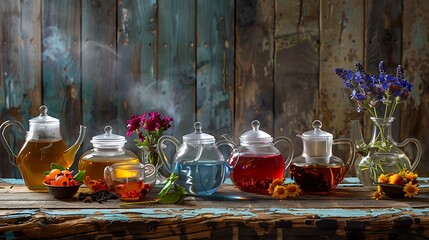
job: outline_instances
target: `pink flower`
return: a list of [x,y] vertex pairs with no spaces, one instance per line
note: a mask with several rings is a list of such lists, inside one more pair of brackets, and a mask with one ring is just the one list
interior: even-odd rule
[[127,122],[127,136],[129,136],[135,131],[139,129],[141,120],[140,117],[138,117],[134,115],[132,115],[130,119]]
[[144,114],[138,117],[133,114],[127,122],[127,135],[130,136],[134,132],[136,132],[138,136],[138,140],[134,140],[137,142],[137,146],[151,146],[156,144],[159,138],[163,132],[171,127],[171,123],[174,119],[170,117],[161,115],[159,112],[145,112]]

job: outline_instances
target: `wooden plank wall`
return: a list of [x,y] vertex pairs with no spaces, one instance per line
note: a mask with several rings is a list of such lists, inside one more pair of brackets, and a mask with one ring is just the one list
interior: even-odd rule
[[[88,131],[85,142],[79,154],[91,148],[89,141],[92,136],[103,133],[104,126],[112,125],[115,133],[125,135],[126,121],[131,115],[156,110],[175,118],[173,128],[166,133],[179,137],[192,131],[194,120],[202,121],[204,130],[219,139],[224,132],[236,139],[245,131],[249,130],[251,121],[257,118],[261,123],[261,129],[275,136],[287,136],[294,141],[295,156],[302,154],[301,140],[294,135],[310,129],[313,119],[322,119],[325,130],[333,133],[336,137],[350,137],[350,119],[360,119],[368,138],[370,127],[368,116],[357,113],[341,82],[331,70],[335,66],[353,68],[356,61],[362,62],[369,71],[376,72],[379,60],[384,60],[392,73],[398,64],[404,65],[407,76],[415,86],[410,99],[397,110],[393,136],[398,142],[408,137],[416,137],[423,143],[424,151],[423,158],[418,170],[421,175],[429,175],[429,163],[426,158],[429,144],[428,35],[429,18],[426,13],[429,9],[429,3],[425,0],[408,1],[400,0],[344,0],[337,3],[327,0],[279,0],[273,1],[251,0],[150,0],[146,1],[126,0],[55,0],[20,1],[4,0],[0,2],[0,74],[0,122],[13,118],[28,126],[28,119],[37,115],[39,106],[43,103],[49,107],[49,114],[61,119],[63,137],[70,145],[77,137],[79,124],[87,125]],[[9,163],[6,151],[0,146],[0,177],[18,177],[16,169]],[[17,151],[24,140],[12,129],[6,136]],[[130,137],[127,147],[137,152]]]

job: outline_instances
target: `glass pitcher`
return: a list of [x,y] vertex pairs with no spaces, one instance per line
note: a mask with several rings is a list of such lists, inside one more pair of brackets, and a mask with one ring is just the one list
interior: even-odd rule
[[[311,126],[315,129],[296,135],[303,140],[303,154],[293,159],[290,168],[291,176],[303,191],[322,194],[326,194],[334,190],[340,182],[344,179],[345,175],[353,165],[355,153],[355,148],[353,142],[348,139],[333,139],[333,135],[331,133],[321,130],[322,122],[316,119]],[[346,162],[332,154],[332,146],[339,144],[345,144],[349,146],[348,158]]]
[[[46,189],[43,183],[44,176],[43,172],[51,170],[51,163],[55,163],[64,167],[68,168],[73,164],[75,155],[84,139],[86,128],[85,126],[80,125],[80,129],[79,136],[75,143],[68,149],[60,133],[60,121],[47,115],[48,109],[46,106],[41,106],[39,116],[29,120],[29,132],[25,131],[24,127],[20,122],[13,120],[9,120],[3,123],[0,127],[2,135],[0,139],[8,152],[10,156],[14,157],[13,165],[17,166],[22,176],[27,187],[31,190]],[[25,138],[25,142],[17,155],[13,151],[7,141],[5,135],[5,131],[8,126],[13,126],[17,127],[19,131]]]
[[[230,177],[236,187],[243,191],[248,192],[269,195],[268,189],[273,180],[276,179],[283,178],[284,176],[285,169],[287,169],[293,156],[293,149],[291,140],[289,138],[281,136],[273,140],[273,137],[264,131],[259,130],[260,126],[260,121],[254,120],[251,124],[252,129],[246,132],[240,136],[240,141],[241,145],[238,148],[227,135],[221,135],[226,139],[222,141],[219,141],[219,145],[226,143],[234,148],[227,161],[233,168]],[[282,141],[286,143],[290,149],[287,157],[285,160],[282,154],[274,145]]]

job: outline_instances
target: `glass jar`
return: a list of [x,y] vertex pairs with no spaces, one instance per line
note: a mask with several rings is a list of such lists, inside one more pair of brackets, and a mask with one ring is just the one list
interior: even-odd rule
[[104,178],[104,168],[116,163],[128,163],[135,164],[139,163],[138,157],[132,152],[124,148],[125,143],[127,142],[124,136],[117,135],[112,133],[112,126],[107,126],[104,128],[105,134],[94,136],[91,141],[94,148],[84,153],[81,157],[78,164],[78,169],[87,171],[84,182],[92,191],[107,190]]

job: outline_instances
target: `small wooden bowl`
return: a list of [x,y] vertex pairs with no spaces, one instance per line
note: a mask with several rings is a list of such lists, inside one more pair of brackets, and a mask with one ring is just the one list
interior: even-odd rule
[[72,197],[78,192],[79,188],[82,184],[81,184],[74,186],[70,186],[66,187],[62,186],[55,186],[49,185],[44,183],[44,184],[47,188],[49,193],[54,197],[60,199],[72,198]]
[[391,184],[387,184],[379,183],[378,184],[382,189],[385,194],[390,198],[397,198],[395,199],[403,198],[405,197],[405,193],[403,189],[404,189],[404,185]]

